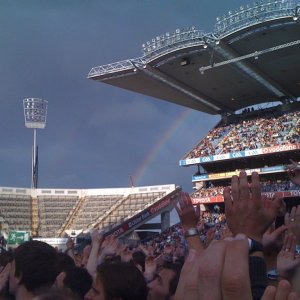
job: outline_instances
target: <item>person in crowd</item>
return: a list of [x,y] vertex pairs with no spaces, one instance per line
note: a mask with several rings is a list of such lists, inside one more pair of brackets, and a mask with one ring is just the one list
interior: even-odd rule
[[97,273],[96,278],[93,283],[92,287],[85,297],[85,300],[147,300],[147,285],[142,273],[132,264],[128,263],[114,263],[104,262],[98,266],[96,271]]
[[[300,300],[300,205],[288,209],[280,197],[268,198],[263,194],[259,175],[253,172],[249,181],[246,172],[242,170],[239,175],[232,177],[230,186],[222,188],[225,208],[225,214],[219,206],[213,210],[200,213],[200,205],[194,207],[190,195],[184,192],[179,192],[172,202],[179,216],[180,222],[155,236],[144,245],[125,245],[112,235],[105,237],[102,231],[94,230],[91,234],[92,245],[85,248],[80,259],[73,251],[75,241],[68,239],[66,253],[57,253],[54,248],[42,242],[34,241],[26,242],[15,249],[13,256],[4,252],[0,254],[0,299],[30,299],[41,300],[45,299],[80,300],[193,300]],[[300,167],[292,160],[291,165],[286,169],[292,184],[300,186]],[[10,291],[14,298],[10,298],[6,291],[8,281]],[[215,134],[222,137],[222,131]]]
[[74,266],[66,269],[57,276],[56,281],[55,287],[60,290],[66,290],[66,291],[69,295],[73,295],[73,297],[79,300],[83,300],[86,294],[91,288],[93,280],[92,277],[85,268]]
[[148,283],[149,292],[148,296],[148,300],[170,300],[174,299],[174,297],[178,283],[182,265],[178,263],[169,262],[165,262],[160,270],[155,276],[153,280]]
[[55,281],[58,274],[57,261],[57,254],[54,248],[44,242],[38,241],[29,241],[19,246],[14,252],[14,259],[11,265],[9,280],[9,287],[10,293],[14,295],[16,300],[30,300],[35,296],[51,288]]
[[[283,114],[279,112],[270,114],[264,117],[252,118],[243,118],[242,121],[230,124],[225,124],[221,123],[210,131],[206,137],[195,147],[192,150],[185,158],[188,159],[226,153],[262,148],[266,148],[274,146],[292,144],[297,143],[299,136],[299,126],[296,128],[294,124],[298,122],[300,112],[298,111]],[[268,135],[268,139],[264,138]]]
[[[231,186],[224,190],[225,211],[228,225],[234,236],[220,241],[214,241],[205,249],[200,252],[191,248],[180,277],[178,288],[175,295],[175,300],[184,299],[214,299],[218,300],[229,299],[262,299],[266,300],[273,299],[299,299],[296,281],[298,274],[300,259],[295,255],[296,237],[292,232],[285,239],[282,250],[278,256],[277,264],[279,268],[279,273],[283,278],[290,281],[283,280],[279,283],[278,288],[267,287],[267,274],[262,245],[263,236],[276,217],[280,208],[281,199],[266,199],[261,196],[259,177],[257,173],[252,173],[250,185],[248,182],[246,173],[242,171],[239,176],[233,176]],[[192,214],[186,205],[181,207],[179,216],[182,224],[187,223],[186,215]],[[298,216],[300,222],[300,206],[299,210],[294,208],[288,218],[296,229],[295,223]],[[189,198],[185,197],[184,202],[188,202]]]

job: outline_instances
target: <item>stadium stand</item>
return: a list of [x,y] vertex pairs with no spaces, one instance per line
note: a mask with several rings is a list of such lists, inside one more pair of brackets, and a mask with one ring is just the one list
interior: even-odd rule
[[[152,215],[148,210],[149,207],[158,203],[158,208],[153,215],[159,213],[163,212],[170,203],[164,206],[160,206],[160,202],[168,195],[176,191],[175,185],[164,185],[160,186],[154,186],[134,188],[99,189],[89,190],[26,189],[12,188],[2,188],[0,191],[0,221],[3,230],[5,224],[7,231],[18,230],[31,232],[33,237],[48,238],[62,237],[68,232],[75,232],[80,233],[84,231],[89,231],[95,227],[100,228],[107,232],[127,221],[146,210],[147,212],[147,217],[141,221],[141,225],[149,219]],[[130,235],[131,229],[127,228],[126,232]]]
[[109,210],[107,214],[101,220],[98,224],[99,228],[105,229],[107,231],[120,224],[125,220],[139,213],[155,202],[162,198],[167,193],[163,192],[149,192],[151,193],[146,193],[132,194],[125,198],[123,201],[113,208]]
[[1,205],[0,214],[8,225],[11,230],[31,230],[31,209],[30,196],[23,195],[0,194],[0,207]]
[[75,208],[79,200],[79,197],[73,196],[38,196],[38,203],[39,211],[40,225],[38,231],[40,236],[47,237],[53,237],[57,236],[57,232],[61,227],[64,222]]
[[297,105],[291,106],[289,110],[283,111],[281,105],[256,111],[251,110],[251,115],[244,112],[231,116],[231,118],[222,121],[214,128],[188,153],[183,158],[179,163],[184,166],[189,165],[197,165],[198,170],[193,177],[192,181],[196,190],[192,195],[195,203],[223,203],[223,187],[230,185],[230,180],[233,175],[238,175],[242,169],[246,169],[248,176],[254,171],[258,172],[261,176],[261,189],[264,194],[271,197],[275,193],[280,193],[283,197],[292,199],[300,197],[299,187],[293,184],[288,178],[286,174],[286,167],[291,163],[290,158],[299,161],[300,121],[300,112]]
[[107,211],[117,202],[121,199],[123,199],[124,195],[97,195],[93,196],[88,196],[84,198],[84,201],[81,207],[78,211],[78,215],[76,216],[73,224],[68,226],[70,226],[75,230],[87,228],[89,224],[93,223],[95,220],[101,216]]
[[283,114],[282,112],[276,112],[269,115],[267,114],[263,117],[247,119],[243,119],[242,121],[228,125],[222,123],[211,130],[208,134],[186,157],[186,159],[194,158],[204,156],[214,155],[255,149],[296,143],[300,133],[300,112],[298,111]]

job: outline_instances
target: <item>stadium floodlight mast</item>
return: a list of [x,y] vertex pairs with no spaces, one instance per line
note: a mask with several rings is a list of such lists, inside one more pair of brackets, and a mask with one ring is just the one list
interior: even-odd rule
[[25,125],[26,127],[34,130],[34,134],[32,154],[32,173],[31,188],[35,189],[38,185],[38,158],[37,135],[37,129],[44,129],[46,126],[46,119],[47,115],[48,101],[38,98],[27,98],[23,100],[24,113],[25,121]]

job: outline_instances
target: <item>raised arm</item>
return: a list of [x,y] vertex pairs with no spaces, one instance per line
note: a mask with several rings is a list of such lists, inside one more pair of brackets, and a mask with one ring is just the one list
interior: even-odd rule
[[103,235],[98,229],[94,229],[91,234],[92,242],[92,246],[89,257],[87,263],[86,268],[90,274],[93,278],[94,280],[96,277],[96,270],[98,262],[98,255],[101,244],[103,241]]
[[181,222],[183,229],[185,237],[187,240],[189,248],[194,250],[200,253],[204,249],[199,237],[199,234],[197,229],[197,225],[199,218],[200,211],[200,207],[198,205],[196,210],[195,210],[190,197],[188,193],[180,192],[177,198],[173,204],[177,212]]

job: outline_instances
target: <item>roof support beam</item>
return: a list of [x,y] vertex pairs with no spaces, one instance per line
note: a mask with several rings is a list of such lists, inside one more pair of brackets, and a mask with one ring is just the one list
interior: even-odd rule
[[233,111],[226,107],[217,103],[214,100],[202,95],[197,91],[187,86],[173,78],[152,67],[148,64],[142,64],[138,61],[131,60],[132,62],[138,70],[142,72],[148,76],[184,94],[188,96],[193,100],[194,100],[196,104],[201,104],[208,108],[208,110],[212,111],[218,114],[222,111],[226,111],[233,114]]
[[233,49],[226,45],[221,41],[219,45],[213,48],[214,53],[226,59],[225,61],[208,66],[199,68],[200,72],[216,67],[227,64],[232,64],[234,68],[239,69],[243,73],[263,86],[277,97],[279,98],[283,97],[287,97],[292,99],[296,97],[287,91],[275,81],[268,77],[260,71],[252,64],[248,61],[242,61],[248,58],[255,57],[261,54],[263,54],[281,49],[298,44],[300,44],[300,41],[295,41],[294,43],[290,43],[281,45],[264,50],[255,52],[244,56],[239,56]]

